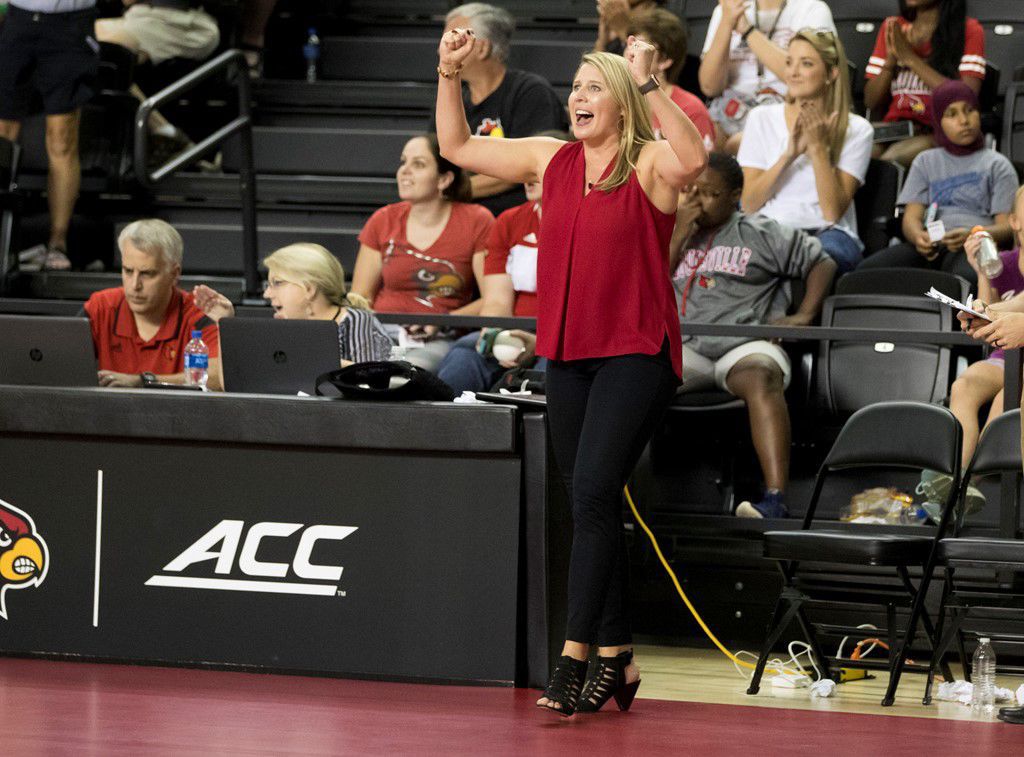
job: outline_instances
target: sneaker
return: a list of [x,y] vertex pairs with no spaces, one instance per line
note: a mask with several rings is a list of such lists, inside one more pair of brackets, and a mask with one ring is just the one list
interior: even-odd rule
[[736,517],[753,518],[789,518],[789,512],[783,501],[783,493],[776,491],[768,491],[760,502],[754,503],[747,501],[740,503],[735,512]]
[[[937,524],[941,518],[941,509],[949,494],[949,490],[953,480],[951,475],[925,469],[922,472],[920,481],[915,490],[916,494],[923,497],[925,501],[921,506],[929,516],[932,521]],[[976,486],[969,484],[967,488],[965,502],[965,516],[974,514],[982,510],[986,502],[985,496]]]

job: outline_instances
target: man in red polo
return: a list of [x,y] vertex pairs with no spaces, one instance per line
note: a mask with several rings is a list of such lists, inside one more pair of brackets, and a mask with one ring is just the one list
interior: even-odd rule
[[161,220],[149,219],[134,222],[125,228],[118,239],[122,262],[122,287],[103,290],[93,294],[84,306],[85,313],[89,317],[100,370],[98,374],[100,387],[137,387],[156,382],[185,384],[183,353],[193,330],[201,330],[203,339],[210,352],[208,389],[220,390],[223,386],[219,357],[219,337],[217,327],[194,303],[193,295],[178,288],[183,252],[183,239],[173,227]]

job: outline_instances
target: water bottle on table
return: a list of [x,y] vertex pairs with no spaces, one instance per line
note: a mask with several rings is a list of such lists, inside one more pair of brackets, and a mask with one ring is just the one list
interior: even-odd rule
[[988,638],[980,638],[978,645],[973,655],[971,678],[973,685],[971,704],[972,714],[976,717],[990,718],[994,715],[995,705],[996,661],[995,654]]
[[303,49],[304,56],[307,67],[307,71],[306,78],[308,83],[315,83],[318,79],[318,64],[321,52],[321,46],[320,39],[315,28],[308,29],[308,37]]
[[192,330],[191,339],[186,346],[184,352],[185,383],[192,386],[198,386],[205,392],[207,388],[209,364],[209,351],[202,339],[202,334],[200,330]]

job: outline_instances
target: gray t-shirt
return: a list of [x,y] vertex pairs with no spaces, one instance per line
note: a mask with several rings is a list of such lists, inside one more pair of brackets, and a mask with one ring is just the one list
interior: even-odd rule
[[968,155],[957,156],[940,147],[921,152],[914,160],[898,200],[898,204],[918,203],[927,206],[938,203],[938,219],[942,220],[947,231],[963,227],[969,229],[975,225],[988,226],[994,224],[994,216],[999,213],[1010,213],[1018,183],[1016,171],[1011,163],[1005,156],[991,149],[982,149]]
[[828,257],[817,238],[760,215],[744,215],[737,212],[723,225],[717,229],[699,232],[691,239],[672,278],[680,300],[692,275],[682,323],[683,340],[688,346],[709,359],[718,359],[730,350],[753,339],[745,337],[686,336],[686,323],[765,324],[784,316],[791,303],[791,280],[805,278],[813,266]]

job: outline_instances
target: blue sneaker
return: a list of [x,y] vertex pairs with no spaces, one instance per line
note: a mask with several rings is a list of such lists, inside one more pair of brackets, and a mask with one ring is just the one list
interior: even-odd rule
[[763,499],[757,503],[752,503],[748,501],[742,502],[735,511],[736,517],[753,518],[789,518],[789,512],[783,501],[783,492],[768,490],[765,494]]

